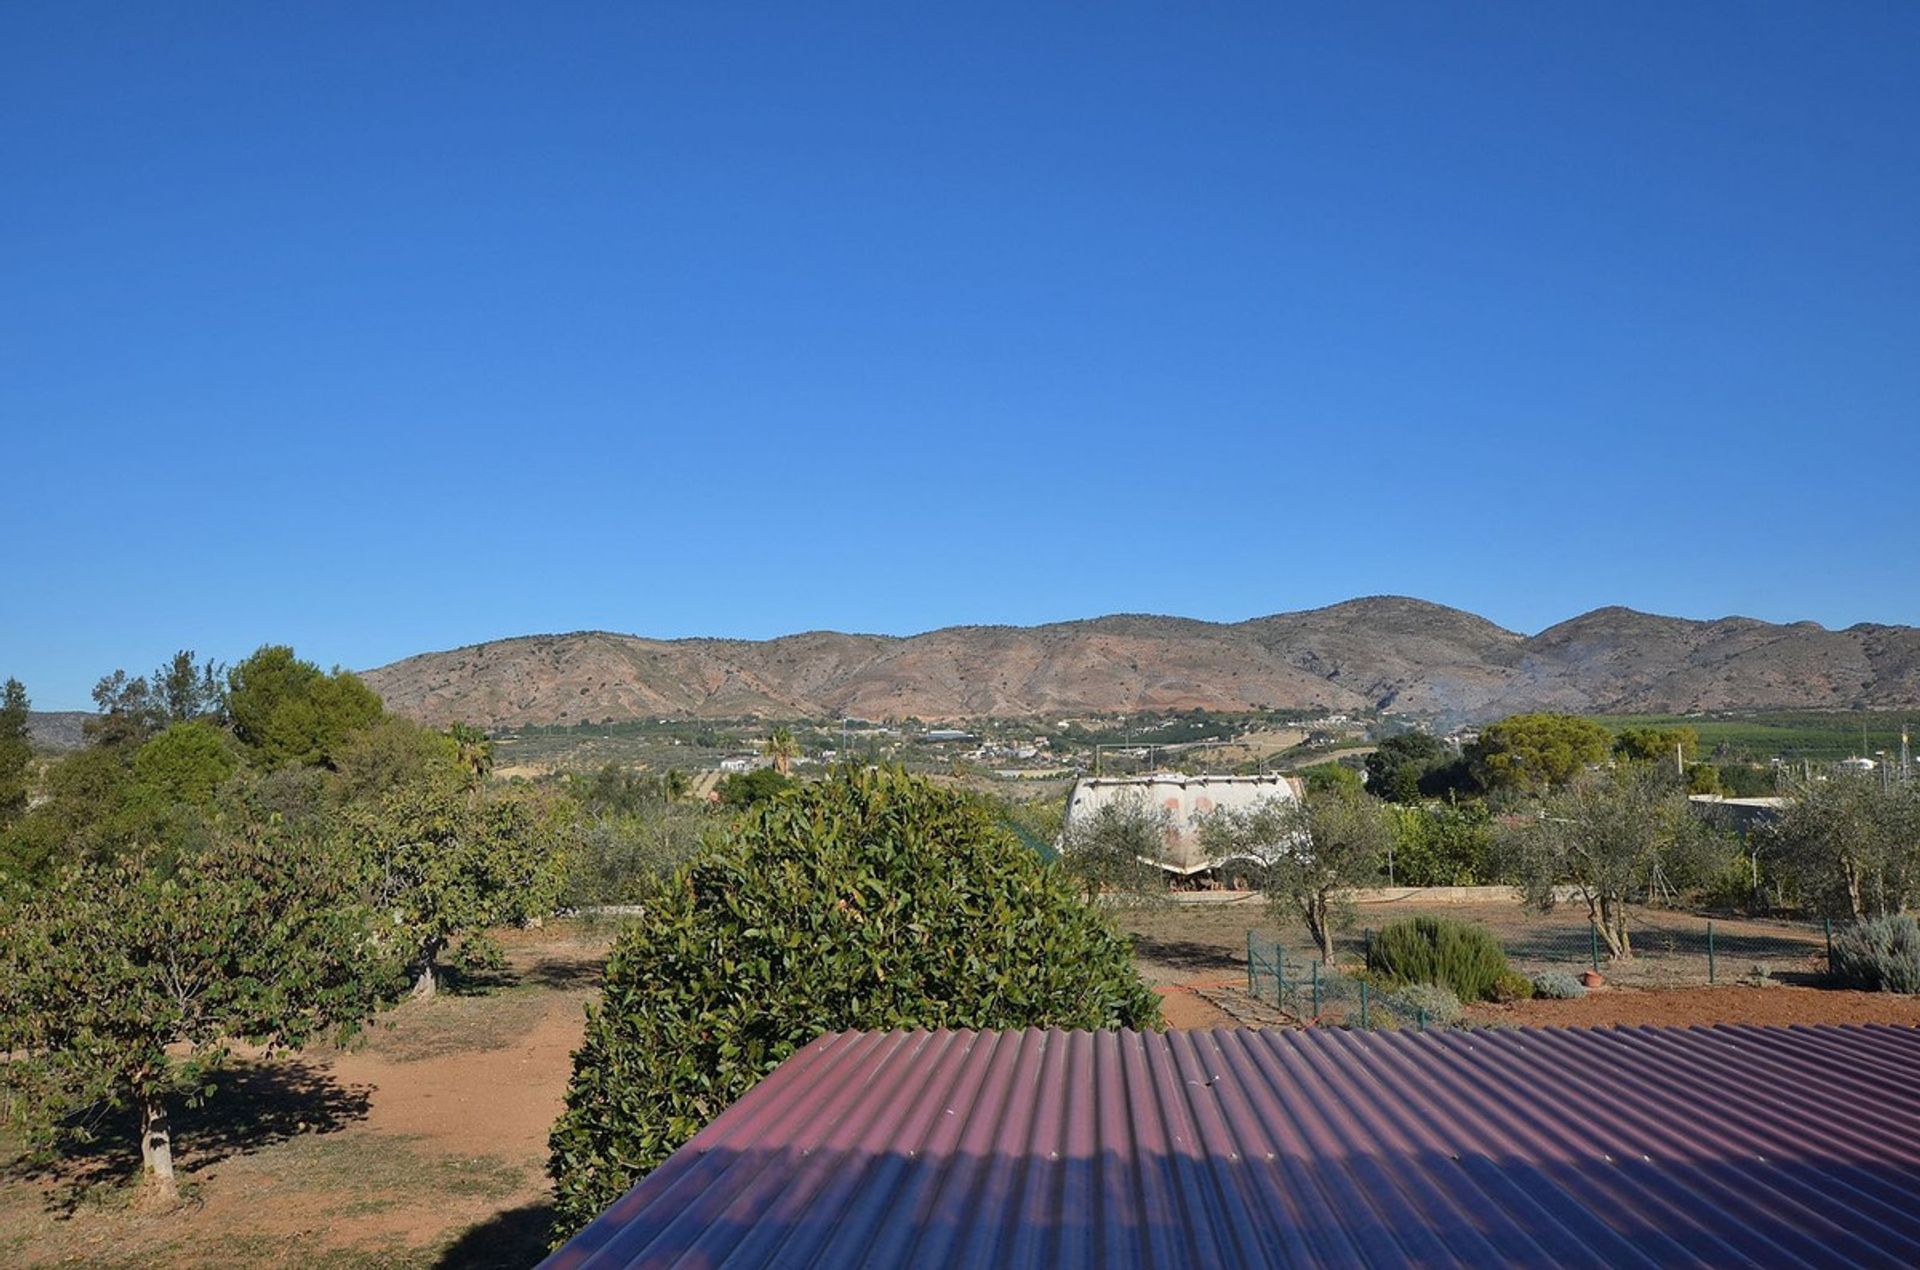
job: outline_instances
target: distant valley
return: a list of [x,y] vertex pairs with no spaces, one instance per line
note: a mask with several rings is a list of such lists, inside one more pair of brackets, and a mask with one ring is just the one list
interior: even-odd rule
[[1885,710],[1920,708],[1920,628],[1866,624],[1833,631],[1810,622],[1779,625],[1738,616],[1703,622],[1615,608],[1597,609],[1527,637],[1467,612],[1405,597],[1376,597],[1229,624],[1156,616],[1112,616],[1034,627],[953,627],[908,637],[813,632],[764,641],[704,639],[659,640],[601,632],[519,637],[419,655],[362,673],[394,711],[437,725],[463,721],[494,728],[660,718],[1008,718],[1145,711],[1282,709],[1369,710],[1471,723],[1527,710],[1663,714],[1752,709]]

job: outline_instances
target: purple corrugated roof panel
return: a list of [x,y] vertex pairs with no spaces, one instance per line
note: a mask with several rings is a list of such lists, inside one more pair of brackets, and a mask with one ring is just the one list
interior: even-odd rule
[[625,1267],[1080,1266],[1920,1266],[1920,1031],[1878,1027],[1359,1032],[1328,1030],[833,1034],[796,1054],[545,1263],[554,1270],[614,1270]]

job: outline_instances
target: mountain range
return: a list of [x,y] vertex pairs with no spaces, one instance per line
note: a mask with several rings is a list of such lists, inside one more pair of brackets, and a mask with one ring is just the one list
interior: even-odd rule
[[1597,609],[1527,637],[1463,610],[1403,597],[1373,597],[1226,624],[1171,617],[1120,615],[1031,627],[965,626],[905,637],[813,632],[767,640],[655,639],[601,632],[511,638],[407,658],[362,674],[396,712],[438,725],[461,721],[494,728],[658,718],[969,718],[1264,708],[1369,709],[1469,723],[1538,708],[1594,713],[1683,713],[1768,708],[1831,710],[1920,708],[1920,628],[1866,624],[1833,631],[1809,621],[1782,625],[1741,617],[1691,621],[1614,607]]

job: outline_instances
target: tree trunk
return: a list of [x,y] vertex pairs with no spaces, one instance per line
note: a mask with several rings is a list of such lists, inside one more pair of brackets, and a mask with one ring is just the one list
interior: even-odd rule
[[141,1149],[144,1181],[153,1196],[167,1203],[177,1202],[178,1195],[172,1159],[170,1126],[165,1105],[159,1097],[141,1099]]
[[[1607,947],[1609,959],[1617,961],[1631,959],[1630,939],[1626,928],[1625,915],[1620,910],[1618,902],[1603,894],[1598,901],[1597,925],[1603,941]],[[1590,907],[1590,921],[1592,916]]]
[[1335,959],[1333,936],[1329,914],[1330,906],[1325,896],[1316,895],[1311,898],[1307,907],[1307,922],[1310,934],[1319,949],[1324,964],[1332,965]]
[[423,945],[421,959],[411,994],[414,999],[430,999],[434,997],[437,989],[437,955],[444,946],[444,941],[432,940]]

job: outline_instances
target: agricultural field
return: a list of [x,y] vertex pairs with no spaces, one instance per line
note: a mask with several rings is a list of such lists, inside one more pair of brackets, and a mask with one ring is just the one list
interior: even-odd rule
[[1861,712],[1831,713],[1782,711],[1711,715],[1638,715],[1594,716],[1595,721],[1617,732],[1629,727],[1694,728],[1700,736],[1699,758],[1711,761],[1725,759],[1762,763],[1776,757],[1789,761],[1832,762],[1855,756],[1871,757],[1878,751],[1898,755],[1902,728],[1918,719],[1911,713]]
[[[1262,761],[1320,761],[1329,745],[1357,743],[1366,737],[1364,721],[1338,729],[1342,739],[1325,746],[1304,746],[1309,731],[1293,725],[1301,710],[1220,715],[1196,711],[1153,716],[966,720],[940,724],[969,734],[969,741],[928,744],[922,722],[843,725],[841,720],[649,720],[504,729],[492,736],[500,775],[529,777],[564,770],[591,770],[608,763],[651,771],[712,769],[728,755],[756,752],[774,727],[789,727],[805,760],[846,753],[867,761],[893,762],[923,774],[975,770],[989,780],[994,769],[1024,766],[1057,770],[1064,766],[1092,770],[1096,748],[1109,774],[1143,769],[1150,759],[1161,767],[1192,760],[1212,766],[1249,766]],[[968,757],[977,747],[1026,745],[1044,735],[1051,746],[1028,760]]]

